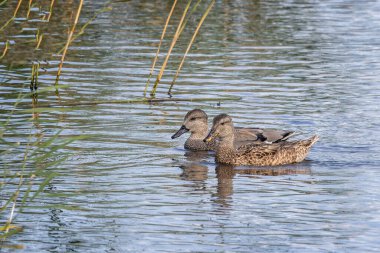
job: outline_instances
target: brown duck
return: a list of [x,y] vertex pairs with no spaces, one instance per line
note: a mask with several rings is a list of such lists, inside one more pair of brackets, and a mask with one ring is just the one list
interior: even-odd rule
[[235,131],[231,117],[226,114],[220,114],[214,118],[212,128],[207,136],[204,140],[207,143],[216,139],[220,140],[216,149],[216,161],[220,163],[235,165],[274,166],[295,163],[303,161],[309,152],[312,145],[320,138],[316,135],[306,140],[293,141],[291,142],[287,141],[269,144],[263,144],[259,145],[255,144],[251,144],[240,146],[239,148],[235,148],[234,144],[235,136]]
[[[177,138],[187,132],[191,132],[190,137],[185,141],[184,148],[196,151],[207,150],[216,150],[217,143],[215,139],[208,142],[207,143],[203,141],[208,133],[208,116],[203,110],[199,109],[195,109],[190,111],[185,115],[183,123],[180,129],[171,137],[172,139]],[[295,134],[293,131],[288,131],[272,129],[248,128],[236,128],[234,131],[235,135],[234,144],[237,147],[249,143],[257,143],[255,144],[267,143],[280,142],[285,140]]]

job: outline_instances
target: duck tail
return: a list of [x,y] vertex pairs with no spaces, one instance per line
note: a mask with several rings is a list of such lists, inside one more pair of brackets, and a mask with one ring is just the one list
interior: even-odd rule
[[283,141],[287,140],[291,137],[295,136],[297,133],[293,131],[289,131],[284,134],[282,139],[278,140],[279,141]]
[[315,135],[310,138],[304,141],[304,145],[308,147],[310,147],[316,143],[319,139],[319,136],[317,135]]

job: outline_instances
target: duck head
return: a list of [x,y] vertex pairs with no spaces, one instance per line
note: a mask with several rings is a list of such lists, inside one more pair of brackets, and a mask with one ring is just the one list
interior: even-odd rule
[[[185,115],[183,123],[180,129],[171,137],[172,139],[180,137],[183,134],[189,131],[193,134],[203,134],[207,133],[208,125],[207,127],[207,122],[208,118],[206,113],[203,110],[199,109],[195,109],[190,111]],[[205,136],[203,135],[202,139]]]
[[207,142],[209,142],[215,139],[222,139],[233,136],[234,134],[234,129],[232,119],[229,115],[225,114],[220,114],[213,119],[213,125],[209,133],[205,139],[202,141]]

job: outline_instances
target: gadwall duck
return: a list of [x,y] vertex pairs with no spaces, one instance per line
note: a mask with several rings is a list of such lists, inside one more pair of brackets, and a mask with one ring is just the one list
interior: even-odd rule
[[[216,150],[217,143],[215,139],[211,141],[206,143],[202,140],[207,136],[208,132],[208,116],[203,110],[199,109],[195,109],[190,111],[185,115],[183,123],[180,129],[171,137],[172,139],[177,138],[183,134],[190,131],[191,135],[186,141],[184,145],[185,148],[196,151],[207,150]],[[234,145],[237,147],[249,143],[267,143],[280,142],[285,140],[294,135],[294,131],[288,131],[272,129],[248,128],[235,128],[235,138]]]
[[216,161],[220,163],[235,165],[275,166],[300,162],[304,160],[313,144],[320,138],[316,135],[308,139],[290,142],[287,141],[269,144],[260,144],[262,145],[252,144],[245,145],[238,148],[234,148],[235,131],[231,117],[226,114],[220,114],[214,118],[212,128],[207,136],[204,140],[207,143],[216,139],[220,140],[216,149]]

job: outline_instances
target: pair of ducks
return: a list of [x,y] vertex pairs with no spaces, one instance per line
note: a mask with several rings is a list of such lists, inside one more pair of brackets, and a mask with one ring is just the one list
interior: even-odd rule
[[215,117],[213,121],[213,125],[210,131],[208,131],[207,115],[203,110],[197,109],[187,112],[182,126],[172,137],[172,139],[176,138],[189,131],[191,134],[184,144],[185,148],[196,151],[207,150],[211,150],[216,151],[216,161],[220,163],[236,165],[275,166],[300,162],[304,160],[314,143],[320,138],[316,135],[306,140],[290,141],[286,140],[295,134],[291,131],[254,128],[234,128],[232,118],[226,114],[221,114]]

